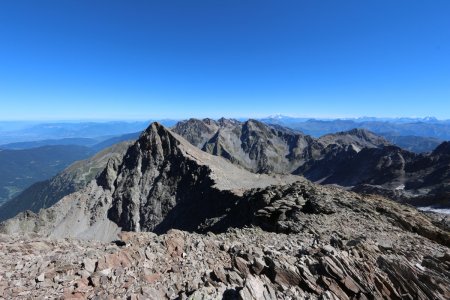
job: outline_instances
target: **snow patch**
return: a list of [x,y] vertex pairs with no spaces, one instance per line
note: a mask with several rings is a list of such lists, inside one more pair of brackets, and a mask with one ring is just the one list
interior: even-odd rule
[[430,206],[426,206],[428,207],[417,207],[417,209],[421,211],[432,212],[440,213],[445,214],[450,214],[450,210],[448,207],[447,209],[441,208],[437,208]]

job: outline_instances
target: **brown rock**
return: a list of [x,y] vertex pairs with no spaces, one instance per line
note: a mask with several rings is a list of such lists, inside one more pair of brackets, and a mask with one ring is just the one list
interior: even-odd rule
[[110,269],[120,267],[125,267],[123,268],[129,267],[132,265],[132,261],[128,254],[125,250],[122,250],[116,253],[108,254],[99,259],[97,264],[96,271],[98,271],[106,269]]
[[161,274],[150,274],[148,275],[143,275],[145,281],[151,284],[152,283],[153,283],[157,281],[161,278]]
[[233,262],[234,266],[238,269],[243,276],[246,277],[250,274],[249,266],[247,261],[241,257],[234,257]]
[[181,257],[184,251],[184,239],[183,234],[181,231],[175,230],[170,230],[167,234],[165,241],[165,242],[167,249],[168,254],[173,257]]

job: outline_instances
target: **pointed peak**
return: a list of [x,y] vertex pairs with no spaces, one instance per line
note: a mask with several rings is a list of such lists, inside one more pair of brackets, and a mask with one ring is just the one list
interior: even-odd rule
[[228,119],[223,117],[221,118],[216,122],[218,122],[220,126],[226,126],[239,124],[242,123],[235,119]]
[[[163,136],[164,137],[169,137],[176,140],[178,139],[178,137],[174,137],[174,134],[167,128],[161,124],[157,122],[152,122],[149,126],[140,136],[138,140],[141,144],[148,144],[148,141],[156,142],[160,142]],[[168,138],[164,138],[165,141]]]
[[156,121],[154,122],[153,122],[147,127],[146,131],[153,128],[157,128],[164,127],[163,125]]

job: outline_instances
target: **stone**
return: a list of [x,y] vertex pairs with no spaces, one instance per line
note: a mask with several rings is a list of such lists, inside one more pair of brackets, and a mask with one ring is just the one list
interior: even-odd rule
[[83,261],[83,266],[85,270],[91,273],[93,273],[94,272],[96,268],[96,263],[98,263],[94,260],[89,258],[85,258]]
[[144,275],[144,278],[146,282],[150,283],[150,284],[155,282],[159,280],[161,277],[161,275],[159,274],[150,274],[148,275]]
[[267,267],[263,259],[258,257],[259,258],[254,258],[254,261],[251,267],[254,274],[258,275]]
[[251,300],[252,299],[256,300],[265,299],[265,293],[267,293],[263,282],[258,278],[251,275],[246,278],[244,287],[243,288],[239,293],[241,299],[247,299]]
[[45,279],[45,275],[46,274],[42,273],[36,277],[36,282],[43,282]]
[[234,259],[233,261],[235,266],[244,277],[248,276],[250,273],[249,267],[247,261],[241,257],[234,257]]

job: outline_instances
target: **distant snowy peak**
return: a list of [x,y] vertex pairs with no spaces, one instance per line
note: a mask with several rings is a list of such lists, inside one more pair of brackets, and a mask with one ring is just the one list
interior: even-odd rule
[[275,115],[271,115],[266,118],[267,119],[278,119],[293,118],[291,117],[280,114],[273,114]]

